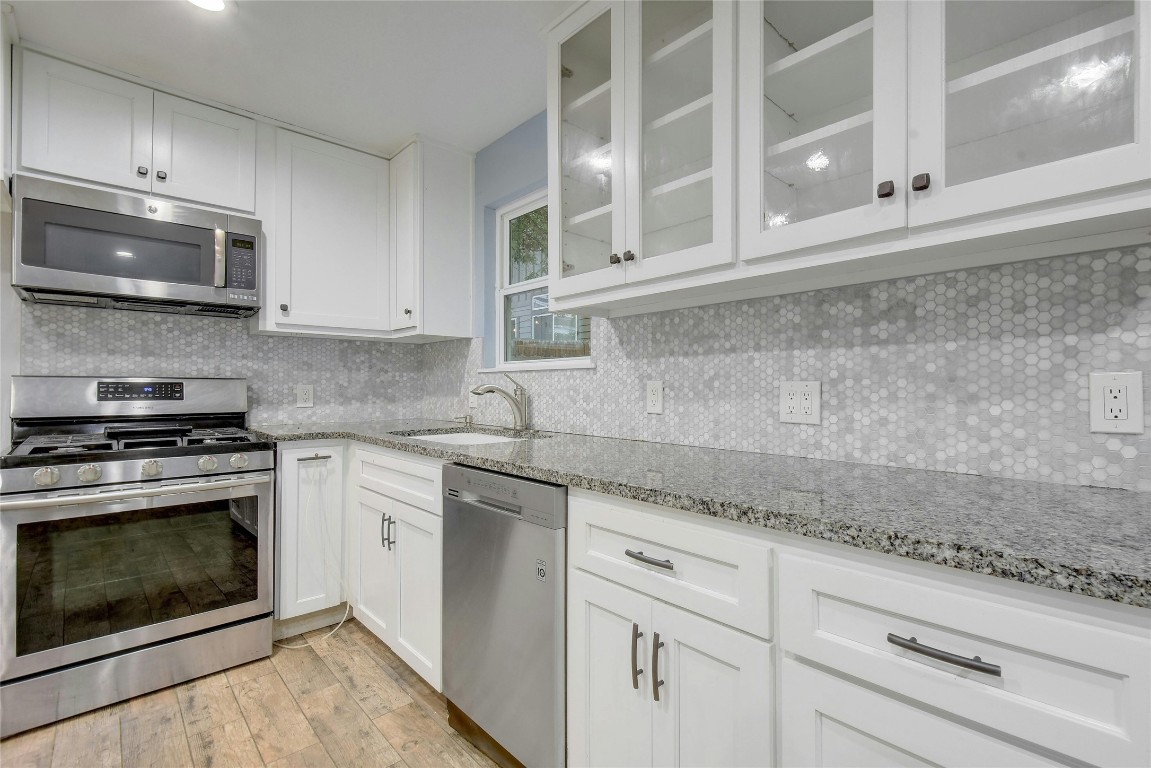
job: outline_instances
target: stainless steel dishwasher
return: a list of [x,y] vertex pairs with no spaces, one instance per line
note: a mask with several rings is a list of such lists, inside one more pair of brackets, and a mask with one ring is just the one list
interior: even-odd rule
[[566,487],[450,464],[444,467],[443,638],[443,680],[450,725],[501,764],[546,768],[565,765],[565,645]]

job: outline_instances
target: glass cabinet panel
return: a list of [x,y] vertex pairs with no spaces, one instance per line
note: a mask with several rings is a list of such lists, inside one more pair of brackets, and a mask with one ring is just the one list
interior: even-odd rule
[[618,86],[612,82],[612,10],[607,10],[560,45],[560,147],[562,219],[561,255],[562,279],[610,267],[613,231],[613,177],[619,159],[612,146],[612,88]]
[[763,155],[762,215],[765,228],[775,228],[871,204],[873,198],[874,82],[873,64],[874,32],[873,3],[869,0],[840,0],[814,3],[804,0],[767,0],[762,3],[763,45],[762,109]]
[[642,257],[646,259],[713,242],[713,114],[714,106],[713,69],[713,3],[709,0],[649,0],[641,5],[641,110],[640,121],[642,153],[641,178]]
[[1134,2],[1090,0],[997,0],[993,2],[947,1],[945,8],[945,177],[948,187],[1135,142],[1136,38]]

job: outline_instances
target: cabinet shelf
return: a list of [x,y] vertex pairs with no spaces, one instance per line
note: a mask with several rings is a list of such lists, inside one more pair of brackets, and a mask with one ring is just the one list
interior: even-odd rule
[[693,184],[709,179],[713,178],[713,169],[709,167],[651,188],[647,194],[652,198],[657,198]]
[[713,103],[714,97],[710,93],[704,96],[647,123],[645,127],[645,131],[654,131],[684,120],[707,108]]
[[873,18],[869,17],[767,66],[764,73],[764,94],[776,105],[800,121],[838,106],[865,99],[873,93]]
[[608,80],[562,108],[562,120],[570,126],[574,126],[585,132],[603,139],[610,135],[611,101],[611,81]]
[[947,84],[947,94],[951,95],[1056,59],[1094,45],[1100,44],[1129,33],[1133,33],[1135,29],[1135,17],[1129,16],[1122,19],[992,65],[963,76],[950,80]]
[[678,52],[685,49],[692,43],[706,35],[711,34],[713,27],[713,19],[708,20],[646,57],[644,61],[645,66],[654,65],[672,56]]
[[610,216],[614,205],[610,203],[586,212],[567,218],[564,227],[565,233],[578,235],[600,241],[605,240],[602,231],[606,223],[609,233],[610,240]]
[[806,145],[813,144],[848,132],[859,127],[873,122],[873,111],[868,111],[840,121],[768,146],[765,153],[768,157],[779,155]]

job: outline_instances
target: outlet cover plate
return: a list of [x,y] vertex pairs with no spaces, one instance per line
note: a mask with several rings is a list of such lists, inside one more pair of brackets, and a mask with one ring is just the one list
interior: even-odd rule
[[[1121,434],[1142,434],[1144,430],[1144,409],[1142,372],[1100,372],[1089,374],[1089,395],[1090,431],[1094,433]],[[1106,419],[1108,387],[1126,387],[1126,407],[1127,417],[1123,419]]]
[[307,384],[297,384],[295,388],[296,392],[296,407],[301,408],[310,408],[314,406],[314,389],[313,385]]
[[651,380],[646,382],[645,400],[646,410],[646,414],[662,414],[664,410],[663,401],[663,380]]
[[822,386],[820,381],[780,381],[779,418],[781,422],[817,425],[822,424],[821,415]]

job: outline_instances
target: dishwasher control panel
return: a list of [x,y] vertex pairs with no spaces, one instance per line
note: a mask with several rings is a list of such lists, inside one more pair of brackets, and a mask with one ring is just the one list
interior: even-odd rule
[[443,479],[444,496],[476,507],[518,516],[527,522],[553,529],[566,529],[566,487],[457,465],[445,465]]

